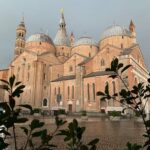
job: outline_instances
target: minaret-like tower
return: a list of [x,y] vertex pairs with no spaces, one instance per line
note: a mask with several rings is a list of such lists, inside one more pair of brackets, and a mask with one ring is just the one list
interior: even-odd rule
[[73,32],[71,32],[70,37],[70,44],[72,48],[74,46],[75,38]]
[[15,50],[15,57],[18,56],[24,51],[25,45],[26,30],[24,20],[24,18],[22,18],[22,20],[18,26],[16,30],[16,35]]
[[54,40],[54,44],[57,46],[70,46],[70,42],[68,37],[66,29],[66,25],[65,21],[64,14],[63,10],[61,10],[61,15],[59,23],[59,28]]
[[66,29],[66,25],[64,15],[63,8],[61,11],[61,15],[59,23],[59,28],[57,32],[55,37],[54,42],[56,49],[56,54],[57,58],[61,61],[59,62],[63,62],[67,60],[68,58],[69,57],[70,57],[71,50],[69,37],[68,37]]
[[135,26],[132,20],[130,22],[129,29],[132,35],[133,41],[133,43],[136,43],[136,35]]

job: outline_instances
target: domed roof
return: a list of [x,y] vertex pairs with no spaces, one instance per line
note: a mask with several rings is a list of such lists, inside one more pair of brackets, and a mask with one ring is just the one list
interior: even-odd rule
[[59,29],[54,40],[54,44],[58,46],[70,46],[70,42],[68,37],[66,33],[66,31],[64,31],[60,29]]
[[101,37],[101,41],[102,40],[109,37],[114,36],[129,36],[130,37],[131,36],[131,32],[127,29],[124,27],[120,27],[122,26],[114,25],[116,26],[112,26],[106,29],[103,33]]
[[83,37],[79,38],[79,40],[75,42],[74,46],[85,45],[91,45],[98,46],[98,45],[95,41],[95,40],[90,37]]
[[43,33],[37,33],[39,34],[34,34],[32,35],[27,39],[27,43],[32,42],[45,42],[53,45],[53,42],[49,36]]

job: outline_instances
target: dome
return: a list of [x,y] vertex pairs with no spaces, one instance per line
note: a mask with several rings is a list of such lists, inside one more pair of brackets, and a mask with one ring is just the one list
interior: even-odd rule
[[83,37],[79,38],[79,40],[75,42],[74,46],[85,45],[91,45],[98,46],[98,44],[90,37]]
[[51,39],[48,35],[41,33],[32,35],[27,39],[25,47],[26,49],[36,53],[40,55],[41,54],[46,53],[44,52],[49,52],[55,54],[55,47],[52,40]]
[[103,33],[101,37],[101,41],[102,40],[109,37],[114,36],[129,36],[130,37],[131,36],[131,32],[127,29],[123,27],[119,26],[115,25],[117,26],[112,26],[106,29]]
[[57,46],[70,46],[70,42],[65,30],[64,31],[60,29],[59,29],[54,40],[54,44]]
[[32,42],[45,42],[53,45],[53,41],[51,39],[48,35],[41,33],[37,34],[35,34],[30,36],[27,40],[27,43]]

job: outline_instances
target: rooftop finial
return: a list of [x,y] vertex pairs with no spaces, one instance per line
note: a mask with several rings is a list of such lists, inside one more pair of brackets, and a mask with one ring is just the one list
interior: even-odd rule
[[113,25],[116,26],[116,22],[117,21],[113,20]]
[[24,22],[24,13],[22,13],[21,23],[22,22]]
[[61,8],[60,10],[61,14],[64,14],[64,8]]

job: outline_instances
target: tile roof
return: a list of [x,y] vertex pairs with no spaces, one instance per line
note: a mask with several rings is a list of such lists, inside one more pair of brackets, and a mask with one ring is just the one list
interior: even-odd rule
[[71,80],[75,79],[75,75],[71,75],[69,76],[62,76],[52,81],[53,82],[62,81],[67,80]]

